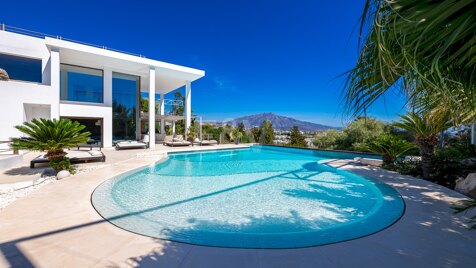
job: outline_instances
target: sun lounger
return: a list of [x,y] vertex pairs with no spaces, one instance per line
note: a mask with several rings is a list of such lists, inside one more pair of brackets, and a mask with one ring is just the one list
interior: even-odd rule
[[[104,162],[106,161],[106,157],[102,152],[98,151],[68,151],[66,156],[70,161],[72,163],[85,163],[93,161],[97,161]],[[45,163],[49,163],[50,161],[43,155],[41,155],[30,161],[30,168],[34,168],[36,164]]]
[[208,145],[215,145],[219,143],[215,140],[204,140],[200,141],[199,139],[195,139],[194,142],[195,145],[201,145],[199,146]]
[[129,149],[145,149],[148,147],[147,143],[136,141],[120,141],[122,142],[117,142],[115,146],[116,150]]
[[177,135],[177,137],[173,138],[172,141],[167,141],[167,136],[166,139],[164,142],[164,145],[171,146],[171,147],[180,146],[188,146],[192,144],[191,142],[184,140],[182,135]]

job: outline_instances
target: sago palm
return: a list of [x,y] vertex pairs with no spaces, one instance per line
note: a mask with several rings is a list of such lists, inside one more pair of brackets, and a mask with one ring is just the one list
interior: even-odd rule
[[374,141],[369,143],[367,146],[367,150],[371,152],[376,153],[382,156],[383,164],[384,166],[393,164],[397,158],[403,155],[411,149],[415,148],[414,144],[396,136],[392,135],[384,135],[379,137]]
[[407,96],[411,104],[423,96],[430,96],[429,102],[424,101],[432,107],[446,105],[459,109],[452,109],[462,122],[469,122],[475,119],[476,101],[476,0],[466,0],[425,1],[417,0],[367,0],[362,17],[360,31],[360,55],[356,65],[348,74],[345,89],[346,108],[356,114],[363,112],[377,99],[383,95],[392,87],[398,89]]
[[413,112],[406,115],[400,115],[401,121],[394,123],[394,126],[401,128],[408,131],[414,135],[415,141],[419,149],[420,154],[422,158],[422,170],[424,179],[428,179],[433,169],[433,160],[435,153],[435,149],[438,142],[438,134],[443,131],[449,128],[449,124],[447,120],[447,115],[440,113],[428,113],[420,114]]
[[40,119],[34,119],[30,122],[26,122],[21,125],[15,126],[15,128],[26,135],[25,137],[16,138],[12,138],[12,148],[19,150],[47,151],[46,157],[51,161],[59,161],[63,160],[65,155],[64,148],[73,147],[86,142],[89,139],[90,133],[82,131],[86,128],[78,122],[67,119],[54,119],[50,120],[42,118]]

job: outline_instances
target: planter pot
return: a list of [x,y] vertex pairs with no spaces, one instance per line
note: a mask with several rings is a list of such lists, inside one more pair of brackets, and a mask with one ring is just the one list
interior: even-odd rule
[[238,139],[234,139],[234,142],[237,146],[240,142],[240,140]]

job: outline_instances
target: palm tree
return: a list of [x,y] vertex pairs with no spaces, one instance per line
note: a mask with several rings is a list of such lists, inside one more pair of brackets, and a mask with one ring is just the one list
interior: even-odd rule
[[462,123],[474,121],[476,113],[476,52],[474,48],[476,44],[476,2],[460,0],[430,1],[412,0],[366,0],[360,28],[360,55],[355,67],[347,73],[345,92],[346,107],[356,115],[364,111],[377,99],[393,87],[404,93],[408,98],[410,104],[420,103],[419,98],[430,96],[424,103],[429,106],[428,111],[437,106],[452,107],[451,111]]
[[428,180],[433,169],[433,160],[435,153],[435,149],[438,143],[438,134],[448,129],[449,125],[446,114],[433,112],[434,113],[428,113],[420,114],[412,112],[405,115],[400,115],[402,122],[395,122],[394,126],[401,128],[408,131],[414,135],[415,141],[419,149],[420,154],[422,158],[422,167],[423,177]]
[[89,132],[83,132],[85,126],[76,121],[72,121],[68,119],[54,119],[50,120],[42,118],[40,119],[34,119],[30,122],[26,122],[21,125],[15,126],[16,129],[28,136],[17,138],[12,138],[12,148],[16,150],[48,151],[45,157],[52,162],[58,162],[63,160],[65,155],[64,148],[73,147],[86,142],[89,138],[90,134]]
[[367,150],[371,152],[376,153],[381,155],[383,160],[383,165],[386,166],[390,165],[394,163],[396,159],[415,147],[413,144],[401,138],[397,137],[393,135],[384,135],[379,137],[375,140],[367,145]]
[[230,133],[230,139],[233,140],[234,140],[235,144],[238,144],[242,138],[243,137],[243,133],[237,128],[234,128]]

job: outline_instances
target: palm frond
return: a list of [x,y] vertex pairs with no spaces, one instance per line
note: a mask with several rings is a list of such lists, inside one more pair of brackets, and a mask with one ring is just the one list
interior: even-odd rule
[[[363,112],[393,86],[408,97],[410,106],[422,95],[438,94],[432,100],[432,107],[445,103],[455,107],[459,107],[458,112],[464,113],[457,119],[467,122],[475,119],[476,109],[475,93],[476,85],[476,1],[469,0],[422,1],[418,0],[366,0],[361,25],[360,55],[355,67],[348,72],[345,88],[344,98],[347,111],[355,115]],[[368,33],[364,32],[369,24]]]

